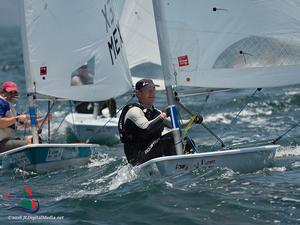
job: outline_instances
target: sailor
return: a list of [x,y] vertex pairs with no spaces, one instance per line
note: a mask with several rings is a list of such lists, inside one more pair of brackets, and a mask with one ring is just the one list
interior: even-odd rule
[[[17,115],[14,104],[19,95],[19,91],[17,86],[13,81],[4,82],[0,88],[0,152],[3,152],[9,150],[26,145],[32,143],[32,136],[27,136],[23,139],[16,137],[16,131],[19,126],[30,127],[30,119],[29,115],[23,114],[19,114]],[[41,125],[44,120],[44,118],[37,119],[37,125]],[[51,120],[53,115],[48,114],[46,119]]]
[[[90,73],[89,74],[89,69],[87,64],[83,64],[75,73],[72,77],[71,82],[71,86],[74,86],[89,85],[94,83],[94,75]],[[99,104],[99,110],[98,115],[102,115],[102,111],[104,108],[108,108],[111,117],[116,117],[116,102],[114,98],[110,98],[112,99],[104,100],[106,101],[94,102]],[[93,113],[94,109],[94,103],[92,102],[81,102],[75,101],[75,108],[76,112],[88,114]]]
[[76,101],[74,102],[75,106],[75,111],[79,113],[90,114],[92,114],[94,110],[94,104],[97,103],[98,103],[99,106],[98,115],[102,116],[102,110],[106,108],[108,108],[110,116],[111,117],[116,117],[117,111],[117,109],[116,100],[113,98],[107,100],[98,102],[80,102]]
[[83,64],[73,76],[72,74],[71,85],[72,86],[77,86],[93,84],[94,80],[94,78],[93,74],[89,73],[88,65],[87,64]]
[[170,122],[167,118],[167,114],[155,108],[153,104],[155,100],[156,90],[155,85],[151,79],[142,79],[137,82],[135,86],[136,92],[136,96],[138,99],[138,103],[129,104],[125,106],[121,114],[118,125],[121,140],[124,144],[124,148],[125,154],[129,163],[136,165],[157,157],[175,155],[176,153],[172,134],[171,132],[166,135],[162,135],[165,126],[170,127]]
[[26,123],[29,119],[29,115],[17,115],[14,105],[14,101],[18,96],[19,91],[17,86],[13,81],[4,82],[0,89],[0,152],[2,152],[15,148],[28,144],[28,140],[15,139],[18,123]]

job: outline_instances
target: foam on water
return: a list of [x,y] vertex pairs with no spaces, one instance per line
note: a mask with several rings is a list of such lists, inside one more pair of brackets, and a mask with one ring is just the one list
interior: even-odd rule
[[283,196],[282,201],[293,202],[300,203],[300,199],[296,199],[284,197]]
[[[126,163],[121,163],[123,164],[119,164],[117,169],[107,174],[103,174],[103,171],[99,172],[99,174],[95,174],[94,177],[82,182],[79,187],[55,198],[56,201],[58,201],[71,198],[76,199],[84,198],[88,196],[94,196],[106,193],[108,193],[117,189],[122,185],[126,183],[130,182],[134,180],[138,177],[132,168],[132,166]],[[96,170],[96,167],[101,167],[103,170],[103,166],[109,166],[112,162],[116,162],[116,159],[107,158],[102,160],[96,160],[87,166]]]
[[115,190],[116,189],[120,186],[125,183],[130,182],[136,179],[137,179],[138,175],[135,172],[131,165],[127,164],[127,165],[119,167],[115,174],[109,185],[109,191]]
[[225,124],[230,124],[231,122],[231,120],[226,117],[232,116],[232,113],[218,113],[216,114],[211,114],[204,117],[204,122],[209,122],[207,123],[216,122],[221,122]]
[[300,168],[300,161],[295,161],[297,162],[292,163],[291,167],[294,168]]
[[290,146],[286,147],[280,147],[276,152],[275,157],[281,157],[296,156],[300,156],[300,146],[292,147],[294,146]]
[[276,172],[283,172],[287,171],[287,168],[285,167],[271,167],[273,168],[269,168],[265,169],[265,171]]
[[108,154],[102,154],[98,153],[96,158],[92,158],[90,163],[89,163],[85,166],[88,168],[96,167],[100,167],[113,162],[117,160],[116,159],[112,157],[109,157]]
[[296,90],[290,90],[284,93],[287,95],[290,96],[299,95],[300,93],[300,89],[296,88],[294,89]]

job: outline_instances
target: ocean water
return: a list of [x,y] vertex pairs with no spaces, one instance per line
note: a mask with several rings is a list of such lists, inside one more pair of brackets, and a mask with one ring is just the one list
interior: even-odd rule
[[[15,170],[0,170],[0,224],[112,224],[227,224],[247,225],[254,224],[300,224],[300,146],[300,128],[296,127],[279,141],[282,147],[277,151],[273,165],[262,170],[246,174],[240,174],[228,169],[217,169],[203,173],[195,171],[179,176],[151,178],[136,175],[127,163],[123,153],[123,147],[121,143],[111,146],[101,145],[99,156],[91,160],[90,164],[80,167],[67,169],[45,174],[31,174],[25,171]],[[202,113],[206,124],[212,129],[228,144],[275,139],[300,120],[300,85],[285,87],[264,89],[252,96],[255,90],[237,90],[211,95],[207,100],[205,96],[186,97],[181,99],[191,110]],[[12,28],[0,28],[0,82],[12,80],[20,85],[21,95],[18,104],[18,112],[26,112],[26,97],[21,42],[18,27]],[[3,193],[22,193],[25,183],[38,198],[40,209],[35,215],[8,209]],[[54,139],[64,143],[67,139],[64,125],[61,121],[70,108],[67,103],[59,103],[54,109],[52,127],[55,131]],[[203,151],[208,151],[219,144],[200,126],[194,125],[189,134]],[[152,65],[146,65],[133,71],[140,75],[152,73],[159,74],[159,69]],[[165,94],[157,94],[157,106],[163,109],[166,105]],[[245,103],[249,103],[232,126],[231,123]],[[128,96],[117,98],[117,102],[120,107],[128,100]],[[46,113],[46,107],[41,105],[40,114]],[[182,113],[183,119],[188,116]]]

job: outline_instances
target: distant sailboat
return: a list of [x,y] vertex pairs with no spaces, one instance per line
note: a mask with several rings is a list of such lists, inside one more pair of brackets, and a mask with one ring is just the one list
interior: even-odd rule
[[173,130],[176,147],[177,155],[155,158],[136,167],[139,171],[152,175],[167,175],[185,172],[196,169],[210,169],[218,167],[224,167],[243,172],[250,172],[264,168],[272,163],[276,150],[280,145],[269,144],[244,147],[228,146],[221,142],[222,146],[219,151],[184,155],[182,151],[182,139],[177,120],[176,102],[174,98],[174,86],[195,86],[211,88],[256,88],[282,86],[300,83],[299,69],[300,65],[300,60],[296,60],[298,56],[291,45],[298,49],[300,45],[300,18],[299,14],[300,8],[300,1],[250,1],[227,0],[217,1],[191,0],[187,2],[179,0],[168,1],[162,0],[153,0],[153,4],[161,58],[170,111],[172,112]]
[[[128,65],[126,58],[117,14],[115,10],[115,0],[108,1],[104,0],[95,1],[91,0],[75,0],[71,2],[58,0],[23,0],[21,8],[22,14],[22,38],[27,92],[29,97],[30,105],[29,111],[31,116],[34,144],[21,147],[0,154],[3,168],[14,167],[38,171],[49,171],[58,169],[66,166],[86,163],[99,145],[85,144],[38,144],[37,128],[34,126],[36,117],[35,101],[37,95],[43,95],[51,99],[60,98],[77,101],[101,101],[119,95],[131,89],[132,82]],[[76,75],[76,71],[81,68],[88,69],[88,82],[74,84],[72,80]]]

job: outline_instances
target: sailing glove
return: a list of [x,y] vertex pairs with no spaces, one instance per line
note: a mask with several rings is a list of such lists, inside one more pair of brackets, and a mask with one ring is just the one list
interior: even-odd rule
[[196,118],[194,119],[194,123],[199,124],[201,124],[203,121],[203,117],[201,115],[197,114]]
[[170,108],[168,107],[164,109],[163,112],[166,113],[167,117],[169,117],[171,115],[170,110]]

